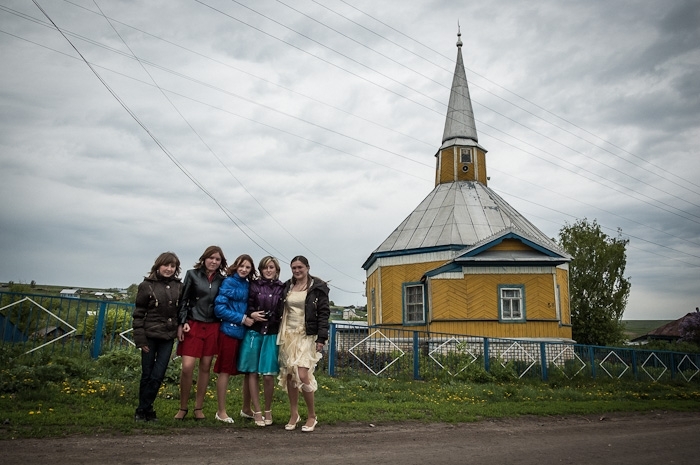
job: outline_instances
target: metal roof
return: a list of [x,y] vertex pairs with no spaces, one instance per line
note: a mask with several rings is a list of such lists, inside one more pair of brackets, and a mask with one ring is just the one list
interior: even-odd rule
[[560,248],[548,237],[513,208],[489,187],[474,181],[459,181],[457,182],[439,184],[390,235],[372,254],[366,264],[370,264],[377,254],[385,255],[404,254],[416,249],[423,250],[448,246],[452,248],[470,248],[481,243],[486,243],[496,235],[507,231],[515,231],[520,236],[553,251],[561,252]]
[[461,51],[462,44],[461,39],[461,33],[458,33],[458,37],[457,46],[458,50],[457,59],[451,90],[442,140],[443,147],[454,145],[453,139],[461,138],[468,139],[478,142],[472,105]]

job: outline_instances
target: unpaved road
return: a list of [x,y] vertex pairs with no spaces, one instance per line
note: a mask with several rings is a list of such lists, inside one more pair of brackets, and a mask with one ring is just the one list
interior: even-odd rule
[[510,464],[536,465],[555,464],[598,465],[621,464],[639,465],[700,464],[700,413],[652,412],[641,414],[613,414],[601,416],[534,417],[488,420],[465,424],[435,424],[413,423],[320,425],[314,433],[286,432],[280,424],[260,429],[222,425],[176,430],[167,435],[102,435],[47,439],[0,440],[0,463],[6,465],[23,464],[67,465],[84,464],[263,464],[267,465],[358,464],[426,465],[443,464]]

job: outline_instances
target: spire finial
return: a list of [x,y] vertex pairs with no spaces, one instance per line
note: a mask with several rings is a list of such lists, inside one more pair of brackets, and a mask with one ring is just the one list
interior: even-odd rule
[[456,42],[457,47],[462,47],[463,44],[461,40],[461,28],[458,19],[458,35],[457,33],[458,38],[457,43]]

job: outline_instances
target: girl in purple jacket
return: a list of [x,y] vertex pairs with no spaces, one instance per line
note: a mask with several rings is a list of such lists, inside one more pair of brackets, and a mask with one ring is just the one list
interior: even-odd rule
[[[250,285],[247,315],[251,317],[255,322],[246,333],[239,352],[238,370],[245,373],[245,382],[249,389],[253,410],[253,419],[257,426],[273,425],[271,407],[273,396],[275,378],[279,371],[277,338],[281,317],[283,300],[282,296],[284,285],[279,279],[280,265],[276,258],[267,255],[260,262],[258,267],[261,277],[257,280],[251,281]],[[261,411],[259,397],[259,375],[263,376],[264,402],[264,417]]]

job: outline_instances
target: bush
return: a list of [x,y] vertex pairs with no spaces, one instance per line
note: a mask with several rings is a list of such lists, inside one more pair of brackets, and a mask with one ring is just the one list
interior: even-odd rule
[[139,352],[132,349],[117,349],[108,352],[98,358],[96,364],[103,377],[115,380],[120,380],[127,381],[140,379],[141,371],[141,360]]

